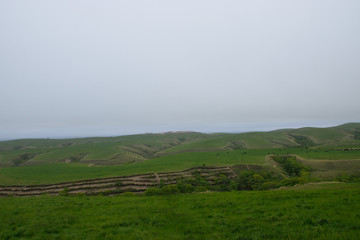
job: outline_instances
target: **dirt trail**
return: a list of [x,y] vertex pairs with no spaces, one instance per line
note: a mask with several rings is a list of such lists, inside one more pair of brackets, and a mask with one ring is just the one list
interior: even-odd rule
[[[238,177],[238,174],[235,173],[231,167],[227,167],[228,170],[234,175],[234,177]],[[248,166],[247,166],[248,167]],[[248,169],[249,169],[249,168]]]
[[158,173],[154,173],[155,178],[158,183],[160,183],[160,179]]

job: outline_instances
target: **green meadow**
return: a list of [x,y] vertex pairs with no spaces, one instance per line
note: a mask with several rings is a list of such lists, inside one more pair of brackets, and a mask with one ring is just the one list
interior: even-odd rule
[[326,184],[320,188],[315,189],[311,186],[301,190],[297,189],[270,191],[210,192],[211,193],[182,194],[167,196],[140,196],[122,195],[114,197],[97,196],[93,197],[84,196],[70,197],[51,196],[16,198],[0,198],[0,239],[145,239],[249,239],[253,240],[268,239],[322,239],[326,240],[351,239],[357,239],[360,232],[360,189],[358,184],[347,184],[348,187],[334,188]]

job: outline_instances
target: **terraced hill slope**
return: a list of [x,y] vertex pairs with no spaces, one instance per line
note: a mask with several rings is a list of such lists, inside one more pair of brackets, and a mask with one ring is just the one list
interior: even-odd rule
[[225,175],[232,179],[236,174],[230,167],[216,167],[218,168],[201,167],[179,172],[156,173],[144,174],[129,176],[124,176],[108,178],[86,180],[80,181],[43,185],[23,186],[19,185],[15,186],[0,186],[0,196],[39,196],[44,194],[53,195],[60,195],[65,193],[68,195],[82,194],[91,195],[96,195],[100,193],[106,195],[114,195],[126,192],[143,192],[150,187],[158,186],[160,183],[167,185],[176,183],[179,178],[195,179],[194,173],[198,173],[210,184],[214,184],[216,179],[221,175]]

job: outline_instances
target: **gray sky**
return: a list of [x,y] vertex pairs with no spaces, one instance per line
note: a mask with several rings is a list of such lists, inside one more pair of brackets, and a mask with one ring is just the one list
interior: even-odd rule
[[327,126],[360,120],[360,0],[340,0],[261,0],[242,1],[238,0],[192,0],[170,1],[166,0],[104,1],[78,0],[0,1],[0,139],[35,137],[67,137],[116,135],[174,130],[192,130],[208,132],[262,130],[286,127],[317,126]]

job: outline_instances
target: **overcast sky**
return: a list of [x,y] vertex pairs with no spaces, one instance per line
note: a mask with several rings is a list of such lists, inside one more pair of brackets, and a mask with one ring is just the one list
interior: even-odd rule
[[360,0],[253,0],[249,1],[233,0],[134,0],[130,1],[112,0],[99,1],[83,0],[22,0],[0,0],[0,139],[39,137],[68,137],[120,135],[137,133],[182,130],[192,130],[206,132],[234,132],[291,127],[314,126],[328,126],[360,120]]

